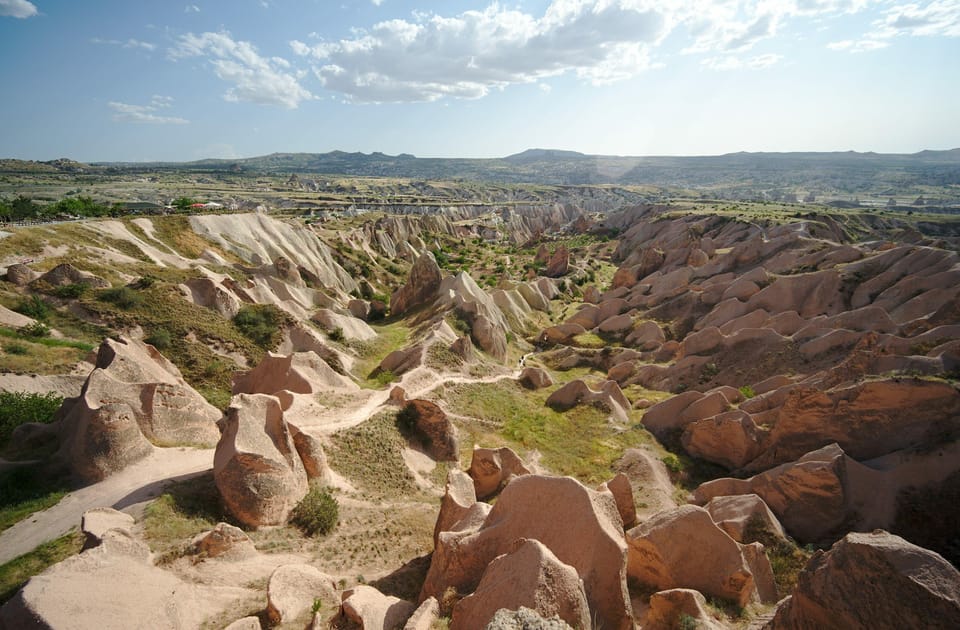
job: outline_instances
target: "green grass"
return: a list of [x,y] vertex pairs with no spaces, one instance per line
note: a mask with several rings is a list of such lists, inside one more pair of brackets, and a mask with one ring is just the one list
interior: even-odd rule
[[48,474],[34,466],[17,467],[0,474],[0,532],[5,530],[36,512],[41,511],[57,504],[69,491],[68,479],[54,474]]
[[405,346],[410,337],[410,329],[400,322],[381,325],[373,324],[372,328],[377,332],[378,336],[368,341],[350,341],[348,345],[358,353],[358,359],[354,366],[354,373],[362,380],[361,385],[370,388],[378,388],[383,386],[375,378],[371,379],[370,374],[388,354]]
[[54,415],[60,407],[63,401],[63,397],[53,393],[44,394],[23,392],[0,392],[0,447],[6,446],[14,430],[23,423],[43,423],[48,424],[53,421]]
[[[72,348],[87,352],[91,351],[95,346],[89,343],[81,341],[48,337],[28,337],[29,342],[40,345],[52,348]],[[10,338],[24,340],[25,336],[18,330],[0,327],[0,336]]]
[[80,552],[83,542],[83,536],[77,531],[72,531],[64,536],[40,545],[32,551],[16,558],[0,566],[0,605],[12,598],[23,585],[32,577],[42,572],[52,565]]
[[397,425],[396,412],[383,412],[357,426],[337,432],[331,439],[327,452],[328,462],[333,469],[351,480],[359,489],[372,496],[379,498],[413,494],[417,490],[414,480],[403,459],[402,453],[407,444]]
[[620,457],[625,449],[650,441],[651,437],[638,423],[630,427],[613,427],[607,420],[608,414],[591,406],[582,405],[561,414],[544,405],[550,389],[530,393],[512,380],[489,384],[463,384],[447,386],[445,398],[452,411],[501,426],[498,433],[508,445],[515,445],[525,450],[541,451],[543,464],[557,474],[574,476],[589,485],[609,479],[613,462]]
[[214,481],[212,471],[189,480],[172,484],[156,499],[146,507],[143,520],[144,536],[152,551],[158,554],[161,562],[167,562],[187,553],[189,541],[197,534],[212,529],[218,522],[230,520],[226,512]]

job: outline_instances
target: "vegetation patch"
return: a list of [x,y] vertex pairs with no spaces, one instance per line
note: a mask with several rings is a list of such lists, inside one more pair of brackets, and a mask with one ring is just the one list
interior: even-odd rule
[[272,349],[279,343],[281,335],[281,326],[288,320],[287,316],[274,305],[248,305],[241,308],[233,318],[233,322],[244,335],[263,349]]
[[30,578],[42,572],[52,565],[80,552],[83,544],[83,536],[77,531],[73,531],[64,536],[40,545],[32,551],[8,562],[0,566],[0,605],[11,599]]
[[15,428],[26,423],[42,423],[47,424],[53,421],[54,415],[60,407],[63,401],[62,397],[54,393],[0,392],[0,447],[6,446]]
[[160,563],[169,562],[188,553],[190,540],[199,533],[212,529],[218,522],[231,522],[214,481],[212,471],[191,479],[171,484],[163,493],[146,507],[143,520],[144,536],[152,551],[158,554]]
[[48,474],[34,466],[20,466],[0,474],[0,531],[4,530],[36,512],[41,511],[57,504],[70,490],[67,478],[54,474]]
[[300,501],[291,514],[290,522],[299,528],[306,534],[312,536],[319,534],[324,535],[330,532],[337,524],[339,520],[339,506],[329,489],[319,484],[312,483],[307,495]]
[[354,427],[337,432],[332,438],[327,454],[330,466],[353,483],[361,490],[374,497],[381,498],[415,493],[416,487],[414,479],[406,465],[402,455],[406,442],[397,425],[396,412],[383,412]]
[[506,442],[528,450],[536,450],[542,453],[542,463],[557,474],[573,476],[590,485],[607,480],[610,476],[612,463],[622,456],[624,450],[652,440],[649,434],[638,424],[628,427],[618,427],[608,422],[608,414],[589,405],[582,405],[563,413],[557,412],[544,405],[550,390],[530,392],[511,379],[494,383],[457,384],[446,387],[446,399],[452,411],[501,426],[499,433]]
[[[355,374],[362,379],[369,379],[372,372],[388,354],[405,346],[410,337],[410,329],[402,323],[397,322],[389,324],[379,325],[375,324],[371,326],[377,332],[377,337],[367,341],[352,340],[348,342],[350,347],[357,353],[358,358],[355,364]],[[361,381],[361,385],[377,387],[382,385],[374,380],[368,382]]]

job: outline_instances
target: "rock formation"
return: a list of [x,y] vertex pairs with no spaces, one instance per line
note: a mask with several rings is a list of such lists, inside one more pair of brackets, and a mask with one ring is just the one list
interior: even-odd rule
[[130,339],[106,339],[99,348],[94,369],[88,377],[78,398],[66,400],[59,413],[63,417],[59,456],[67,462],[74,474],[87,481],[98,481],[149,455],[154,445],[161,446],[176,444],[215,444],[220,435],[215,424],[222,414],[185,382],[178,369],[152,346]]
[[530,470],[525,465],[522,460],[512,449],[505,447],[494,449],[475,446],[473,452],[470,466],[468,472],[473,481],[476,498],[483,500],[489,498],[497,493],[516,476],[530,474]]
[[440,286],[442,275],[439,267],[432,253],[428,251],[423,251],[412,267],[406,284],[392,294],[390,302],[391,313],[395,315],[401,315],[432,300]]
[[440,461],[459,461],[459,449],[456,434],[456,428],[437,404],[427,400],[415,399],[407,402],[401,413],[401,417],[414,420],[410,428],[425,439],[425,445],[432,458]]

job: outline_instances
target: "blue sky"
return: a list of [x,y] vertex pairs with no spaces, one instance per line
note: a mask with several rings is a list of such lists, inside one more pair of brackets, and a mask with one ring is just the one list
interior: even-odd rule
[[0,0],[0,157],[94,161],[192,160],[207,157],[245,157],[276,152],[374,151],[448,157],[497,157],[536,147],[622,155],[706,155],[740,151],[845,150],[899,152],[960,147],[960,0],[530,0],[518,2],[398,0],[232,0],[152,1]]

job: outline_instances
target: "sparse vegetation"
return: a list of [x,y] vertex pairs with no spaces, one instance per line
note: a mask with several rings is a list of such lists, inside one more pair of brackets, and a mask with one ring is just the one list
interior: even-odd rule
[[125,286],[102,290],[97,297],[102,301],[115,305],[125,310],[130,310],[140,305],[143,301],[143,297],[131,287]]
[[22,586],[32,577],[42,572],[52,565],[80,552],[83,541],[83,536],[75,530],[64,536],[42,544],[32,551],[0,566],[0,605],[11,599]]
[[69,490],[68,482],[62,476],[45,471],[35,465],[19,466],[0,474],[0,531],[4,530],[36,512],[57,504]]
[[281,332],[280,328],[286,319],[280,310],[272,305],[249,305],[241,308],[233,320],[238,329],[247,337],[263,349],[271,349],[277,345]]
[[414,493],[417,487],[401,455],[406,443],[397,426],[395,413],[383,412],[355,427],[338,432],[333,437],[327,453],[330,467],[349,478],[367,494],[374,497],[393,497]]
[[143,520],[144,536],[152,551],[158,554],[160,563],[171,561],[189,552],[188,542],[196,535],[212,528],[220,521],[231,521],[223,506],[211,472],[185,481],[173,483],[156,499],[146,507]]

